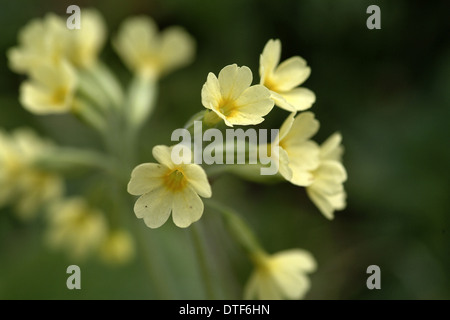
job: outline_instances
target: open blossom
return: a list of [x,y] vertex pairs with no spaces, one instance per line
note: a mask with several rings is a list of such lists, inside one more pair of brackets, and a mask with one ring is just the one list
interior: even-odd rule
[[20,90],[20,99],[21,103],[27,110],[36,114],[50,114],[67,112],[71,110],[77,82],[77,76],[72,66],[64,61],[57,63],[42,64],[31,70],[31,79],[22,83]]
[[44,18],[32,20],[19,32],[18,46],[10,49],[8,52],[9,64],[12,70],[19,73],[29,73],[34,69],[44,64],[57,64],[65,61],[72,66],[79,68],[86,68],[91,66],[97,59],[105,40],[106,30],[104,22],[100,14],[95,9],[83,9],[81,28],[71,30],[67,28],[65,19],[51,13],[47,14]]
[[146,78],[157,78],[190,63],[193,59],[195,51],[195,42],[191,36],[182,28],[177,26],[170,27],[160,32],[152,19],[143,16],[130,18],[124,21],[119,30],[118,34],[113,43],[115,49],[129,69],[140,76]]
[[12,204],[15,207],[17,214],[23,218],[30,218],[44,206],[54,201],[60,197],[64,190],[62,179],[57,175],[43,170],[35,166],[36,161],[40,155],[50,152],[53,147],[50,143],[37,137],[31,130],[25,129],[17,129],[10,135],[0,130],[0,206],[8,204]]
[[319,126],[319,122],[314,118],[314,114],[310,112],[304,112],[294,118],[294,113],[289,115],[281,127],[279,133],[279,172],[285,179],[298,186],[307,186],[311,184],[314,179],[311,171],[317,168],[319,164],[319,147],[315,142],[309,139],[318,131]]
[[192,223],[200,219],[203,213],[204,205],[199,196],[207,198],[211,197],[211,188],[205,172],[199,165],[190,163],[183,162],[179,164],[175,164],[171,156],[172,148],[160,145],[153,148],[153,156],[160,163],[145,163],[138,166],[132,171],[131,179],[128,185],[128,192],[133,195],[137,195],[141,197],[136,201],[134,208],[135,213],[138,218],[143,218],[147,226],[151,228],[158,228],[166,222],[172,211],[172,217],[176,226],[183,228],[187,227]]
[[299,249],[292,249],[279,252],[275,254],[271,255],[259,252],[253,255],[253,259],[255,264],[255,268],[250,278],[245,287],[244,298],[249,299],[274,300],[287,299],[302,299],[310,288],[310,281],[307,274],[315,271],[316,267],[316,263],[314,258],[309,252]]
[[238,125],[255,125],[265,121],[263,117],[269,113],[272,109],[274,104],[270,97],[270,92],[262,85],[251,85],[253,77],[250,69],[247,66],[239,67],[235,64],[224,67],[220,72],[217,78],[213,73],[209,73],[206,82],[203,86],[201,94],[202,98],[202,103],[204,107],[211,110],[219,117],[224,120],[225,124],[229,126]]
[[48,218],[49,226],[47,232],[47,241],[50,247],[57,249],[66,250],[68,254],[77,259],[81,259],[98,249],[105,238],[107,227],[106,221],[102,212],[92,207],[82,198],[75,197],[75,198],[66,199],[53,205],[50,210]]
[[313,179],[313,183],[306,187],[307,194],[310,198],[320,210],[325,217],[329,219],[334,219],[334,210],[341,210],[345,208],[346,204],[346,195],[343,184],[347,179],[347,173],[341,161],[343,151],[343,147],[341,145],[342,137],[339,133],[335,133],[326,140],[320,147],[320,164],[317,169],[311,172]]
[[272,97],[276,105],[288,111],[302,111],[308,109],[315,101],[315,94],[310,90],[299,86],[310,76],[310,69],[307,65],[306,61],[299,56],[295,56],[288,59],[279,64],[281,52],[281,42],[278,40],[269,40],[266,44],[260,57],[260,66],[259,71],[261,79],[260,83],[265,86],[271,91]]

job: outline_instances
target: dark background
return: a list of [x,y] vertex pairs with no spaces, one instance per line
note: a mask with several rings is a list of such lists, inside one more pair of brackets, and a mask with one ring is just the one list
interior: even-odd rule
[[[312,287],[306,298],[313,299],[450,299],[449,139],[450,73],[450,3],[446,1],[421,2],[417,1],[285,0],[280,1],[246,0],[180,0],[142,1],[130,0],[125,2],[97,1],[93,3],[86,1],[2,1],[0,9],[0,49],[3,53],[17,43],[17,33],[29,20],[51,11],[64,16],[67,6],[95,7],[102,13],[108,25],[109,35],[114,35],[124,17],[143,14],[152,16],[161,28],[182,24],[197,40],[197,56],[193,64],[164,78],[156,111],[142,132],[140,162],[152,161],[151,148],[156,144],[169,144],[171,131],[181,126],[195,112],[201,110],[200,91],[209,71],[217,74],[226,64],[248,65],[253,71],[255,82],[259,80],[257,73],[260,53],[269,38],[279,38],[282,42],[282,60],[295,55],[305,58],[313,71],[304,86],[316,92],[317,101],[311,109],[322,125],[315,139],[320,143],[336,130],[342,132],[345,149],[344,162],[350,176],[345,185],[348,195],[348,207],[331,222],[326,220],[308,199],[304,190],[285,183],[269,186],[250,183],[228,175],[216,181],[213,187],[214,196],[240,212],[253,228],[269,252],[298,247],[311,251],[318,261],[318,270],[311,276]],[[149,281],[139,252],[132,264],[122,267],[110,267],[92,259],[79,265],[82,271],[82,291],[69,291],[65,286],[67,266],[73,263],[65,254],[48,251],[41,239],[46,225],[40,220],[24,224],[7,207],[0,210],[0,298],[5,299],[151,299],[160,298]],[[0,126],[8,130],[27,125],[60,144],[81,147],[97,147],[99,142],[95,134],[68,116],[37,117],[23,109],[18,102],[18,89],[23,78],[8,69],[6,55],[0,56]],[[144,229],[156,252],[153,257],[161,268],[171,299],[204,299],[194,254],[188,243],[189,231],[175,228],[171,222],[156,230]],[[202,219],[203,235],[207,242],[215,280],[220,297],[238,299],[251,268],[244,254],[228,237],[216,213],[207,210]],[[113,51],[109,39],[101,57],[120,77],[125,85],[131,76]],[[373,3],[381,7],[381,30],[366,29],[367,7]],[[381,268],[381,290],[368,290],[366,268],[373,263]],[[275,108],[265,124],[278,128],[288,113]],[[67,181],[69,192],[79,192],[77,179]],[[136,220],[131,208],[125,214]]]

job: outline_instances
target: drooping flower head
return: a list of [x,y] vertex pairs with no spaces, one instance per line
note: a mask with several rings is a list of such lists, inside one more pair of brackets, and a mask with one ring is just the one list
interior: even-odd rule
[[151,18],[142,16],[130,18],[124,21],[119,30],[118,34],[113,43],[115,49],[121,58],[130,70],[141,77],[155,79],[184,66],[190,63],[194,57],[195,49],[195,42],[191,36],[182,28],[177,26],[169,27],[160,33],[155,23]]
[[305,186],[310,185],[313,181],[313,176],[311,171],[317,168],[319,164],[319,147],[315,142],[309,139],[318,131],[319,126],[319,122],[314,118],[314,114],[310,112],[304,112],[294,118],[294,113],[289,115],[281,127],[279,133],[279,172],[285,179],[298,186]]
[[345,168],[342,164],[342,159],[343,148],[341,144],[342,137],[339,133],[335,133],[328,138],[320,147],[320,164],[317,169],[311,172],[313,178],[313,182],[306,189],[308,195],[325,217],[331,220],[334,218],[334,211],[344,209],[346,205],[346,195],[343,184],[347,179],[347,173]]
[[211,110],[229,126],[238,125],[255,125],[261,123],[264,119],[263,117],[269,113],[272,109],[274,104],[270,97],[270,92],[262,85],[251,85],[253,77],[250,69],[247,66],[239,67],[235,64],[224,67],[219,73],[218,78],[212,73],[208,74],[207,80],[202,89],[202,103],[204,107]]
[[260,57],[260,66],[259,71],[261,80],[260,83],[265,86],[271,91],[272,97],[276,105],[288,111],[302,111],[308,109],[315,101],[315,94],[310,90],[299,86],[309,77],[311,71],[304,59],[298,56],[291,57],[280,64],[281,48],[281,42],[278,40],[269,40],[265,46]]
[[282,251],[272,255],[258,252],[253,257],[255,268],[250,278],[245,287],[244,298],[249,299],[273,300],[288,299],[302,299],[310,288],[310,281],[307,274],[315,271],[316,267],[316,262],[310,253],[304,250],[296,249]]
[[190,154],[188,160],[176,165],[171,156],[172,148],[160,145],[153,148],[153,156],[159,163],[147,163],[137,166],[132,172],[130,181],[128,185],[128,193],[140,196],[136,202],[134,208],[135,213],[138,218],[143,218],[147,226],[151,228],[157,228],[164,224],[172,212],[172,217],[176,226],[183,228],[187,227],[192,223],[200,219],[203,213],[204,206],[200,196],[207,198],[211,197],[211,188],[205,172],[199,165],[191,163],[185,163],[190,161]]

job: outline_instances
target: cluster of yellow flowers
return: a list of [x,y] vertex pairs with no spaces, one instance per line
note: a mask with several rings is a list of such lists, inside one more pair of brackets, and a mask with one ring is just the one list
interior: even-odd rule
[[[136,164],[126,158],[129,154],[121,148],[125,145],[133,146],[139,129],[150,115],[155,105],[158,80],[165,75],[191,62],[195,52],[195,41],[182,27],[174,26],[159,32],[154,20],[143,16],[130,18],[124,21],[112,41],[113,48],[133,75],[128,90],[124,90],[112,71],[102,63],[99,54],[106,41],[106,26],[100,14],[93,9],[83,9],[82,29],[69,30],[61,17],[52,14],[32,21],[19,34],[19,44],[8,52],[10,66],[13,71],[29,76],[20,87],[20,102],[29,111],[38,115],[64,113],[71,113],[79,117],[101,134],[110,153],[103,158],[113,157],[112,161],[100,161],[120,188],[123,170],[129,177],[129,169]],[[306,61],[297,55],[280,63],[281,51],[281,40],[269,40],[260,55],[259,84],[253,84],[253,74],[249,67],[232,64],[224,67],[217,75],[209,73],[201,91],[201,102],[205,109],[200,118],[207,127],[259,125],[276,105],[290,113],[278,131],[278,152],[270,154],[277,164],[279,177],[297,186],[305,187],[308,195],[326,218],[333,219],[335,210],[344,209],[346,196],[343,185],[347,177],[342,161],[341,134],[335,133],[320,146],[311,139],[319,130],[319,123],[312,112],[307,111],[317,99],[312,91],[301,86],[311,73]],[[277,299],[298,299],[304,297],[310,286],[307,274],[316,270],[316,261],[308,251],[297,249],[287,250],[271,255],[263,250],[253,233],[239,216],[222,206],[204,199],[212,198],[212,190],[205,168],[193,162],[190,152],[183,152],[183,161],[176,164],[172,158],[173,146],[156,145],[152,151],[157,163],[144,163],[135,167],[128,182],[128,194],[139,196],[134,206],[134,213],[150,228],[160,228],[171,216],[175,225],[184,229],[199,220],[204,213],[204,202],[222,213],[232,235],[246,250],[256,267],[245,288],[244,298]],[[42,166],[41,155],[47,153],[60,160],[59,150],[49,152],[55,146],[39,139],[28,130],[19,130],[10,136],[0,130],[0,204],[16,203],[22,215],[28,215],[39,206],[45,206],[50,227],[46,237],[51,246],[67,250],[73,257],[80,258],[98,251],[107,262],[125,262],[130,260],[134,251],[133,236],[122,226],[112,222],[111,212],[94,208],[81,196],[64,197],[62,178],[52,170],[52,166]],[[68,163],[73,164],[78,159],[98,167],[98,161],[76,149]],[[114,137],[124,139],[121,144]]]

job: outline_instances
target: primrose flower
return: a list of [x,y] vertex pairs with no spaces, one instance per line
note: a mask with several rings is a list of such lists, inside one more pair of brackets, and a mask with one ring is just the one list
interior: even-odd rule
[[71,110],[76,87],[77,77],[75,72],[71,65],[63,61],[57,64],[43,64],[31,70],[31,79],[22,83],[20,90],[20,100],[22,105],[29,111],[36,114],[47,114],[64,113]]
[[82,14],[82,21],[80,29],[69,30],[66,28],[69,39],[66,56],[73,65],[80,68],[87,68],[91,66],[95,63],[104,44],[106,37],[106,26],[104,20],[97,10],[91,9],[83,9]]
[[19,216],[25,219],[31,218],[41,208],[59,198],[63,192],[64,187],[61,179],[58,175],[48,172],[36,167],[35,163],[41,155],[52,151],[53,146],[48,142],[37,137],[31,130],[25,129],[17,129],[10,135],[0,130],[0,206],[9,204],[13,204]]
[[128,192],[133,195],[139,195],[140,197],[136,202],[134,208],[135,213],[138,218],[143,218],[147,226],[151,228],[158,228],[166,222],[172,211],[172,217],[176,226],[183,228],[187,227],[192,223],[200,219],[203,213],[204,207],[203,203],[199,196],[207,198],[211,197],[211,188],[205,172],[199,165],[185,162],[190,162],[191,155],[180,164],[175,164],[171,157],[172,148],[160,145],[154,147],[152,151],[154,158],[160,163],[147,163],[137,166],[132,172],[130,181],[128,185]]
[[334,211],[344,209],[346,205],[346,195],[343,184],[347,179],[347,174],[345,169],[341,162],[343,150],[341,143],[342,137],[339,133],[335,133],[326,140],[320,147],[320,164],[317,169],[311,172],[313,178],[313,182],[306,189],[308,195],[325,217],[331,220],[334,218]]
[[67,34],[68,30],[63,19],[49,12],[43,19],[35,19],[29,22],[20,32],[18,38],[19,45],[9,50],[7,54],[9,59],[9,65],[12,70],[18,73],[28,73],[35,68],[45,63],[59,63],[66,56],[68,40]]
[[310,90],[299,86],[310,76],[310,70],[305,60],[298,56],[292,57],[279,64],[281,52],[281,44],[280,40],[274,40],[270,39],[266,44],[260,57],[260,66],[259,71],[261,80],[260,83],[265,86],[271,91],[272,97],[276,105],[288,111],[302,111],[308,109],[314,103],[316,98],[314,93]]
[[219,73],[218,79],[213,73],[209,73],[206,82],[203,86],[201,94],[202,98],[202,103],[204,107],[211,110],[229,126],[238,125],[255,125],[260,123],[264,120],[263,116],[267,115],[272,109],[274,104],[270,97],[270,92],[263,85],[255,85],[251,86],[253,76],[251,71],[247,66],[239,67],[235,64],[224,67]]
[[87,202],[82,198],[75,198],[67,199],[53,205],[49,211],[48,221],[49,223],[49,228],[46,235],[49,246],[55,249],[59,249],[66,250],[73,258],[78,259],[84,258],[90,253],[99,248],[106,235],[107,225],[102,212],[89,206]]
[[195,42],[191,36],[182,28],[177,26],[170,27],[159,33],[156,25],[154,21],[148,17],[141,16],[130,18],[124,21],[120,28],[117,36],[113,42],[114,47],[121,58],[130,70],[142,77],[154,79],[162,76],[174,70],[182,67],[190,63],[193,59],[195,51]]
[[101,255],[105,262],[113,264],[122,264],[128,262],[134,255],[134,243],[130,233],[124,230],[115,230],[110,232],[101,247],[100,251]]
[[315,180],[311,171],[317,168],[319,164],[319,147],[314,141],[309,140],[318,130],[319,126],[319,122],[314,118],[314,114],[310,112],[304,112],[294,118],[294,113],[290,114],[281,127],[279,133],[279,172],[285,179],[298,186],[308,186]]
[[82,20],[82,24],[80,29],[68,30],[64,19],[51,13],[47,14],[43,19],[36,19],[27,24],[19,33],[19,43],[17,47],[11,48],[8,52],[9,63],[12,70],[19,73],[29,73],[34,69],[44,64],[58,64],[64,61],[78,68],[86,68],[92,65],[96,61],[99,52],[105,41],[106,30],[104,22],[101,16],[96,10],[90,9],[83,9]]
[[309,252],[299,249],[292,249],[283,251],[270,255],[260,252],[256,253],[252,257],[255,264],[255,269],[245,287],[244,294],[244,299],[278,300],[283,299],[302,299],[310,288],[310,282],[307,274],[316,271],[316,263],[314,258]]

